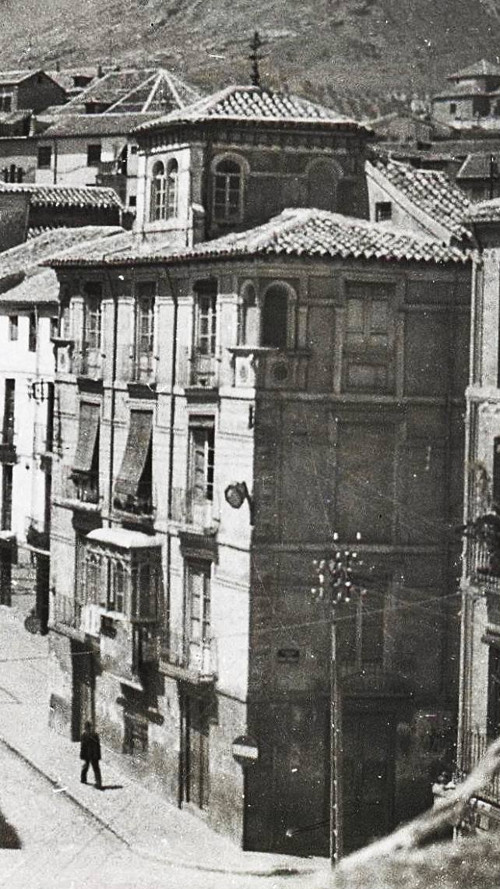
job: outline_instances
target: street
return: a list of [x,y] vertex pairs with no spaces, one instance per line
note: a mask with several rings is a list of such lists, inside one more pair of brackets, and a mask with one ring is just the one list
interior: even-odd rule
[[[295,873],[270,875],[275,861],[270,855],[266,874],[253,873],[255,859],[233,868],[240,873],[224,873],[225,865],[230,870],[232,848],[228,842],[208,832],[200,822],[197,836],[198,822],[165,803],[166,828],[161,826],[160,816],[149,823],[151,843],[145,842],[144,818],[150,817],[158,800],[154,799],[146,813],[139,800],[145,799],[145,790],[136,786],[128,773],[119,771],[109,751],[105,751],[104,775],[105,793],[100,794],[93,786],[93,775],[88,786],[82,787],[79,780],[78,747],[47,730],[49,661],[47,638],[28,634],[23,627],[21,616],[0,607],[0,847],[0,886],[34,889],[101,889],[105,886],[123,889],[177,889],[186,885],[191,889],[244,889],[266,885],[273,889],[319,889],[326,885],[327,868],[306,873]],[[29,749],[41,754],[37,762],[53,763],[52,771],[46,775],[42,766],[35,767],[27,761]],[[134,831],[123,831],[126,821],[137,825],[137,845],[134,844]],[[194,831],[194,844],[199,843],[199,855],[193,855],[193,839],[187,835]],[[176,858],[183,859],[183,867],[176,866]]]

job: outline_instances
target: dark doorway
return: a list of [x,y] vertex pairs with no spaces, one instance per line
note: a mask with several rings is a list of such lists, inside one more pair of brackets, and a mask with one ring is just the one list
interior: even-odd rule
[[72,740],[79,740],[86,721],[95,722],[95,667],[92,653],[76,642],[72,641],[71,646],[71,652],[73,669],[72,720]]
[[184,801],[204,810],[208,805],[209,799],[209,734],[211,703],[203,697],[187,695],[184,698],[185,717],[184,756],[185,767],[184,772]]
[[376,713],[353,713],[344,715],[343,726],[344,768],[344,851],[350,852],[389,832],[393,826],[395,771],[395,737],[394,720],[392,714]]

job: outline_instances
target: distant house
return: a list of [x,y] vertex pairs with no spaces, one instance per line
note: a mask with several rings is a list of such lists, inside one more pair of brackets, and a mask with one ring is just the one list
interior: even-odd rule
[[0,71],[0,114],[14,112],[24,109],[29,109],[36,114],[50,106],[63,104],[66,100],[65,90],[42,70],[20,70],[18,71]]
[[19,184],[15,185],[0,183],[0,250],[5,250],[50,229],[94,225],[121,225],[123,221],[123,206],[116,192],[111,188],[95,187],[74,187],[54,185]]
[[435,119],[456,129],[469,129],[473,127],[500,130],[500,66],[483,59],[470,66],[448,76],[450,87],[432,98],[432,114]]
[[390,223],[407,230],[422,231],[447,243],[466,244],[470,241],[470,231],[464,222],[464,218],[469,209],[470,202],[466,195],[441,171],[420,169],[392,159],[382,159],[366,163],[370,216],[373,221]]

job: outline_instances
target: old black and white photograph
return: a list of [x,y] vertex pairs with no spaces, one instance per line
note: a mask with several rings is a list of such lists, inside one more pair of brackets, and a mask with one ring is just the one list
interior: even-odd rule
[[500,0],[33,0],[0,0],[0,742],[0,888],[32,889],[489,889],[500,882]]

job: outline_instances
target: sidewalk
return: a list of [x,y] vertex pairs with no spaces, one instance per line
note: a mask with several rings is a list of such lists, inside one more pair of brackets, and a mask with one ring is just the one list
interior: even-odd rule
[[328,874],[329,867],[326,859],[308,859],[266,853],[244,852],[228,839],[214,832],[204,822],[188,812],[177,808],[135,779],[122,756],[109,749],[103,750],[103,778],[106,792],[98,792],[92,784],[82,785],[79,780],[79,746],[48,728],[49,672],[48,639],[31,635],[24,630],[21,614],[0,605],[0,701],[1,705],[0,741],[51,782],[55,793],[62,793],[131,850],[150,860],[192,870],[220,873],[262,876]]

